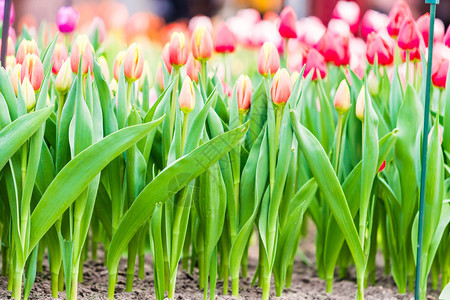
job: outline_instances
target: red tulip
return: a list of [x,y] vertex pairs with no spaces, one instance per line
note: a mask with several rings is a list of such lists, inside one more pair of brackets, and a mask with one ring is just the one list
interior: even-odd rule
[[235,51],[236,39],[234,35],[231,31],[226,23],[225,22],[220,25],[215,37],[214,45],[215,47],[215,51],[219,53],[231,53]]
[[266,76],[269,72],[273,75],[279,69],[280,63],[280,59],[279,54],[275,46],[272,42],[265,42],[259,51],[258,62],[258,70],[261,75]]
[[322,37],[318,44],[317,43],[316,48],[324,57],[326,62],[331,62],[337,66],[349,64],[350,60],[350,56],[348,47],[349,43],[348,37],[337,36],[333,34],[328,30]]
[[284,105],[288,100],[290,96],[291,92],[290,76],[287,70],[283,68],[277,71],[273,79],[271,87],[271,95],[273,103],[277,105]]
[[[19,45],[18,50],[17,48],[17,53],[16,57],[17,63],[22,64],[27,54],[35,54],[39,57],[39,52],[38,47],[35,41],[33,40],[29,41],[24,39]],[[7,43],[10,44],[10,42]]]
[[368,36],[367,41],[367,47],[366,56],[370,64],[374,64],[375,56],[377,56],[378,64],[383,65],[390,65],[393,61],[393,47],[379,34],[373,32]]
[[188,57],[189,51],[185,36],[182,32],[174,32],[171,37],[171,39],[169,45],[169,59],[170,65],[174,66],[175,67],[180,67],[186,64],[187,59]]
[[133,43],[133,44],[129,46],[126,52],[124,59],[124,70],[125,78],[129,81],[133,82],[140,78],[142,74],[144,66],[144,62],[143,51],[140,44]]
[[445,46],[449,47],[450,49],[450,25],[447,29],[446,33],[444,37],[444,42]]
[[402,24],[405,19],[412,16],[412,14],[408,4],[403,0],[398,0],[394,5],[391,10],[389,14],[389,22],[387,26],[387,30],[389,34],[390,35],[394,37],[398,36],[400,29],[400,28]]
[[52,66],[52,70],[53,74],[58,74],[59,71],[64,61],[67,60],[68,56],[68,51],[64,43],[56,43],[52,57],[52,61],[53,65]]
[[378,32],[386,28],[386,24],[388,24],[389,20],[388,16],[382,13],[372,10],[369,9],[364,15],[361,22],[361,34],[364,39],[367,39],[368,35],[372,32]]
[[200,61],[206,61],[211,58],[213,46],[212,41],[211,34],[205,26],[199,26],[195,28],[195,29],[191,38],[191,47],[194,58]]
[[440,58],[436,58],[433,60],[432,73],[432,81],[435,86],[441,88],[445,88],[446,86],[446,81],[449,68],[450,61],[448,59],[439,57]]
[[199,78],[199,73],[201,70],[201,65],[199,61],[195,60],[191,53],[190,54],[186,64],[186,75],[190,77],[192,81],[197,82],[198,84]]
[[418,29],[416,24],[414,20],[411,16],[407,17],[406,17],[401,26],[398,35],[397,40],[399,47],[405,50],[412,50],[419,47],[420,43],[420,38]]
[[72,47],[70,57],[71,61],[71,65],[72,71],[77,75],[79,70],[78,70],[80,59],[82,59],[81,70],[82,74],[87,74],[89,69],[92,73],[93,67],[93,48],[89,40],[86,35],[79,35],[76,39]]
[[236,90],[238,107],[240,111],[247,111],[250,107],[253,90],[251,79],[246,75],[240,75],[236,83],[236,87],[235,88]]
[[195,105],[195,92],[194,87],[191,80],[188,76],[186,76],[183,82],[183,84],[180,92],[179,101],[180,108],[182,112],[187,113],[191,112],[194,109]]
[[279,31],[280,35],[284,38],[295,38],[297,37],[296,28],[296,22],[297,20],[296,15],[294,11],[291,6],[286,6],[282,11],[280,14],[280,18]]
[[39,58],[36,54],[28,54],[25,58],[22,65],[20,73],[21,77],[21,82],[23,82],[24,78],[28,78],[33,87],[35,91],[39,90],[44,76],[43,65]]
[[356,33],[358,29],[359,25],[360,17],[360,7],[356,2],[350,1],[341,0],[337,2],[335,7],[333,11],[332,17],[336,19],[340,19],[346,22],[350,27],[352,33]]
[[313,72],[312,79],[313,80],[319,79],[318,78],[318,73],[317,75],[318,71],[321,79],[322,77],[322,79],[326,76],[327,72],[327,68],[326,63],[324,58],[316,49],[312,48],[311,48],[308,53],[306,58],[304,76],[308,75],[311,71]]

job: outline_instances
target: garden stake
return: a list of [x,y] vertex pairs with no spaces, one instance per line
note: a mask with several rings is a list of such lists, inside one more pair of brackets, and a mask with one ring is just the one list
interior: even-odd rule
[[434,22],[435,18],[436,4],[439,4],[439,0],[425,0],[426,3],[430,5],[429,46],[428,51],[427,72],[426,83],[425,102],[424,119],[422,141],[421,175],[420,190],[419,216],[418,233],[417,256],[415,286],[415,300],[419,300],[420,298],[421,260],[423,239],[424,211],[425,183],[426,179],[426,165],[428,133],[428,127],[430,111],[430,99],[432,60],[434,36]]
[[1,50],[1,66],[6,67],[5,65],[6,59],[7,50],[8,34],[9,36],[10,16],[11,0],[5,0],[4,5],[2,32],[2,41],[6,41],[2,43]]

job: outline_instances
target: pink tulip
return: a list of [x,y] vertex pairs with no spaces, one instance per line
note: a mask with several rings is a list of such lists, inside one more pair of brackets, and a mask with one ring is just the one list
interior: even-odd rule
[[278,71],[280,64],[280,59],[279,54],[274,44],[270,42],[266,42],[262,47],[259,52],[258,61],[258,70],[261,75],[265,76],[270,73],[273,74]]
[[367,49],[366,56],[370,64],[374,64],[375,58],[377,55],[378,64],[383,65],[390,65],[393,61],[393,48],[390,42],[386,41],[381,35],[374,32],[368,35],[367,42]]
[[116,56],[114,60],[113,67],[113,76],[114,78],[118,83],[119,79],[121,66],[123,62],[125,55],[125,51],[119,51]]
[[[15,13],[14,4],[11,0],[10,17],[10,25],[11,27],[15,20]],[[5,2],[6,1],[2,0],[0,2],[0,21],[3,21],[4,14],[4,10]]]
[[191,38],[191,47],[194,58],[200,61],[207,61],[211,58],[213,47],[211,34],[205,26],[199,26],[195,28],[195,29]]
[[106,27],[105,23],[103,19],[97,16],[92,20],[89,30],[89,36],[91,40],[93,40],[95,36],[95,34],[97,34],[98,42],[101,43],[105,40],[106,34]]
[[125,78],[129,81],[133,82],[140,78],[143,72],[144,64],[143,50],[140,44],[133,43],[133,44],[129,46],[126,52],[124,59],[124,70]]
[[300,19],[297,23],[297,30],[298,40],[312,47],[314,47],[319,41],[322,36],[326,30],[325,26],[320,19],[314,16],[304,18]]
[[361,17],[360,8],[356,2],[350,1],[341,0],[337,2],[335,7],[333,11],[332,17],[336,19],[340,19],[346,22],[350,27],[352,33],[356,33],[358,31],[360,18]]
[[447,29],[446,33],[444,37],[444,42],[445,46],[449,47],[450,49],[450,25]]
[[388,25],[389,20],[388,16],[382,13],[372,10],[367,10],[367,11],[364,15],[361,22],[361,34],[364,39],[367,39],[368,35],[372,32],[376,32],[377,33],[384,29],[386,29],[387,23]]
[[287,70],[283,68],[277,71],[273,79],[271,87],[271,95],[273,103],[277,105],[284,105],[288,100],[290,96],[291,92],[291,83],[290,76]]
[[297,37],[296,28],[296,22],[297,20],[296,15],[294,11],[291,6],[286,6],[282,11],[280,14],[280,18],[279,31],[280,35],[284,38],[295,38]]
[[189,34],[192,35],[197,27],[200,26],[205,26],[211,35],[213,32],[213,26],[211,20],[212,19],[207,16],[201,15],[197,15],[199,16],[194,16],[194,17],[190,19],[188,26]]
[[69,6],[63,6],[58,10],[57,15],[57,19],[56,21],[59,31],[63,33],[70,33],[74,31],[77,25],[79,18],[79,14],[73,7]]
[[346,80],[344,78],[339,85],[335,95],[334,102],[334,106],[336,110],[339,114],[343,114],[348,111],[351,105],[350,96],[350,90]]
[[238,107],[240,111],[247,111],[250,107],[253,90],[251,79],[246,75],[240,75],[236,83],[236,87],[235,87],[237,95],[237,99]]
[[433,60],[432,73],[432,81],[434,86],[445,89],[446,85],[447,76],[449,68],[450,60],[442,57],[437,57]]
[[20,73],[21,77],[21,82],[23,82],[24,78],[28,78],[32,86],[35,91],[39,90],[44,76],[44,72],[42,63],[39,58],[36,54],[27,54],[23,62]]
[[17,54],[16,57],[17,63],[22,64],[27,54],[35,54],[39,57],[39,52],[38,47],[35,41],[33,40],[30,41],[25,39],[21,41],[17,50]]
[[82,59],[81,70],[82,74],[87,74],[90,69],[91,73],[93,69],[93,48],[89,40],[86,35],[79,35],[76,39],[72,47],[70,57],[71,61],[71,65],[72,71],[77,75],[79,70],[78,70],[80,59]]
[[317,49],[311,48],[308,53],[307,58],[306,56],[305,67],[304,75],[305,77],[311,72],[313,72],[312,79],[313,80],[317,80],[319,75],[322,79],[326,76],[327,72],[327,68],[326,63],[324,57],[316,50]]
[[346,65],[350,63],[349,44],[349,38],[345,37],[337,36],[328,31],[327,31],[316,46],[316,48],[324,57],[326,62],[330,62],[338,66],[342,65]]
[[188,46],[186,42],[186,39],[184,34],[180,32],[174,32],[171,37],[171,39],[169,45],[169,60],[170,64],[174,67],[178,67],[178,68],[186,64],[189,52]]
[[190,54],[186,64],[186,75],[190,77],[192,81],[197,82],[198,84],[199,78],[199,73],[201,70],[201,65],[199,61],[194,59],[194,57]]
[[219,53],[231,53],[235,51],[236,41],[236,39],[233,33],[229,28],[227,24],[228,23],[222,23],[219,27],[219,28],[216,34],[214,43],[215,51]]
[[64,43],[56,43],[52,57],[52,61],[53,65],[52,66],[52,70],[53,74],[58,74],[59,71],[64,61],[66,61],[68,57],[68,51]]
[[408,4],[407,4],[405,0],[397,0],[397,1],[392,8],[389,13],[389,22],[387,26],[387,30],[389,34],[389,35],[394,37],[398,36],[399,32],[404,20],[412,16],[412,14]]
[[185,113],[185,114],[190,112],[194,109],[195,105],[195,92],[193,84],[191,80],[188,76],[186,76],[183,82],[183,84],[180,93],[179,99],[179,103],[181,111]]
[[406,17],[399,29],[398,35],[397,39],[398,45],[401,49],[408,50],[412,50],[419,47],[420,43],[420,34],[418,30],[417,26],[413,18],[409,16],[410,17]]

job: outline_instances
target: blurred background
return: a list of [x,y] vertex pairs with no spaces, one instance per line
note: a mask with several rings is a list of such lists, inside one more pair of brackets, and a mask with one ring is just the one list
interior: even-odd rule
[[[150,22],[155,22],[154,27],[162,21],[169,23],[181,19],[187,19],[200,14],[210,16],[218,15],[224,18],[234,15],[237,10],[243,8],[255,8],[263,14],[269,11],[280,12],[283,6],[288,5],[293,6],[298,18],[314,15],[320,18],[325,25],[331,17],[333,9],[337,0],[205,0],[97,0],[13,0],[16,10],[17,21],[14,28],[18,31],[25,22],[33,26],[45,20],[55,22],[57,9],[63,5],[73,5],[80,11],[81,23],[83,23],[83,19],[90,20],[96,15],[100,15],[107,21],[115,22],[115,26],[126,25],[129,17],[142,17],[138,21],[148,22],[150,18],[142,18],[143,14],[154,16]],[[388,13],[395,0],[355,0],[361,8],[361,16],[368,9],[374,9],[384,13]],[[447,27],[450,21],[450,0],[440,0],[440,4],[437,9],[437,17],[443,20]],[[424,0],[407,0],[416,18],[424,13],[429,9]],[[144,22],[143,26],[148,26]]]

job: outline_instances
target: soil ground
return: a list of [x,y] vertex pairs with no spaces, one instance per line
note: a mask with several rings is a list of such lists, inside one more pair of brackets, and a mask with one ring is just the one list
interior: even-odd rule
[[[333,287],[333,293],[329,294],[325,292],[326,287],[325,282],[318,277],[315,268],[306,264],[296,256],[291,288],[285,289],[281,297],[272,296],[271,299],[282,300],[322,300],[329,299],[350,300],[354,299],[357,288],[354,272],[350,271],[349,278],[342,280],[335,280]],[[83,282],[79,284],[78,291],[79,299],[91,300],[106,299],[108,282],[108,275],[107,268],[102,264],[104,252],[100,251],[98,261],[89,260],[84,264],[83,277]],[[150,255],[146,256],[145,277],[142,281],[136,277],[132,292],[125,292],[126,271],[126,260],[122,259],[119,272],[115,295],[115,299],[121,300],[126,299],[155,299],[154,292],[152,265]],[[391,277],[384,275],[382,265],[377,263],[376,284],[365,289],[366,300],[412,299],[413,297],[411,293],[401,295],[397,293],[397,289]],[[203,300],[203,293],[198,287],[198,274],[196,269],[193,275],[182,270],[180,265],[177,279],[175,300]],[[30,299],[50,299],[50,274],[45,259],[42,273],[37,274],[36,281],[31,292]],[[261,288],[251,286],[251,278],[243,278],[240,282],[240,299],[261,299],[262,292]],[[309,260],[314,261],[314,243],[311,238],[301,242],[300,248]],[[256,246],[250,248],[249,263],[249,276],[253,276],[256,268],[258,250]],[[11,299],[11,293],[7,291],[7,278],[0,276],[0,299]],[[222,281],[217,281],[217,294],[216,299],[225,300],[237,299],[229,295],[222,295]],[[438,292],[431,291],[428,299],[438,299]],[[65,299],[65,293],[59,292],[60,299]],[[274,293],[274,286],[270,289]],[[231,290],[231,280],[229,286]]]

